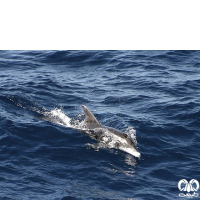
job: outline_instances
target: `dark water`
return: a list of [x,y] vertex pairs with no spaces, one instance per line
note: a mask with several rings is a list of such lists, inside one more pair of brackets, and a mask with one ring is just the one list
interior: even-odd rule
[[[0,199],[15,199],[19,200],[32,199],[42,200],[47,199],[58,200],[77,199],[184,199],[177,196],[180,192],[177,186],[179,181],[184,178],[188,180],[195,179],[200,181],[200,72],[200,51],[195,51],[0,51]],[[96,142],[87,136],[69,127],[69,119],[80,122],[83,118],[82,104],[87,106],[95,115],[101,123],[124,131],[136,129],[136,136],[138,144],[138,149],[141,153],[141,158],[139,159],[118,150],[106,148],[97,149],[92,147]]]

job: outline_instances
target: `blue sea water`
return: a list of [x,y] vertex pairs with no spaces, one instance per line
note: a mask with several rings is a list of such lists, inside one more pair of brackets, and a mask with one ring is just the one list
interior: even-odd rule
[[[44,200],[95,199],[183,199],[179,195],[178,182],[182,179],[190,180],[195,179],[200,181],[200,51],[0,51],[0,200],[24,200],[29,199]],[[137,147],[141,154],[139,159],[119,150],[107,148],[95,148],[96,141],[78,131],[71,126],[70,122],[79,123],[84,119],[83,111],[81,105],[85,105],[93,112],[100,123],[110,126],[125,132],[136,130]]]

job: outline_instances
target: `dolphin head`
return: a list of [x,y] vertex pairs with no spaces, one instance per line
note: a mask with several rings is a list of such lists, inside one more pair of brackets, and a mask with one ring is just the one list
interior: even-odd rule
[[136,157],[140,157],[141,155],[136,148],[132,141],[129,137],[125,137],[127,138],[119,139],[118,137],[118,142],[116,144],[116,148],[117,148]]
[[132,155],[136,157],[140,157],[141,155],[136,148],[132,140],[131,139],[127,134],[120,131],[116,129],[110,127],[102,126],[105,127],[109,130],[107,131],[109,131],[113,134],[114,138],[113,138],[116,142],[115,148],[117,148]]
[[132,155],[139,158],[140,156],[141,158],[141,155],[134,146],[132,146],[122,147],[124,146],[120,147],[119,145],[119,149]]

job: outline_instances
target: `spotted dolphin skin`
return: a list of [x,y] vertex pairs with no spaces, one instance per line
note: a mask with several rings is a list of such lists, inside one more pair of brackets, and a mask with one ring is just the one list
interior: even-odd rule
[[141,155],[138,151],[134,145],[132,141],[128,136],[128,135],[120,131],[113,128],[102,125],[101,125],[95,117],[89,110],[86,106],[82,105],[85,115],[84,123],[84,127],[83,129],[86,134],[90,135],[90,137],[96,140],[104,143],[113,148],[119,149],[132,155],[136,157],[140,157]]

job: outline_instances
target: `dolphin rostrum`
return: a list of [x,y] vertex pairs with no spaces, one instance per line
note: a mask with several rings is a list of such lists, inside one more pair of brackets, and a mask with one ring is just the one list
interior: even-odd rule
[[134,145],[132,140],[129,138],[127,134],[123,133],[120,131],[110,127],[105,126],[100,124],[95,117],[89,110],[86,106],[82,105],[83,111],[84,109],[85,117],[83,127],[83,131],[89,135],[90,135],[90,137],[96,140],[104,143],[112,148],[114,148],[119,149],[132,155],[136,157],[140,157],[141,154],[138,151]]

